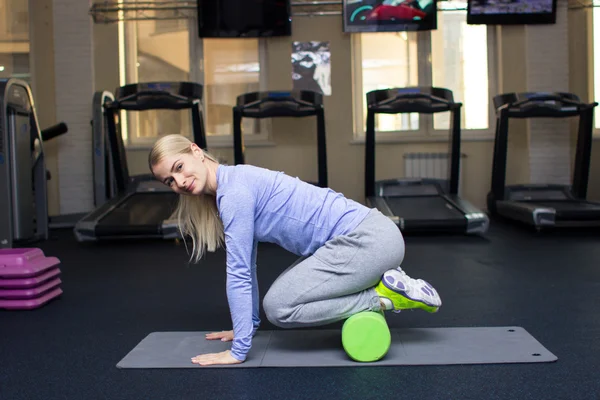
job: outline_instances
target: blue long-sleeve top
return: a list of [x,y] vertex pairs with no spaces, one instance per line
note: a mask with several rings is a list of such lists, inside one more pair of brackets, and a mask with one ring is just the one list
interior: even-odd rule
[[217,171],[216,203],[223,224],[226,253],[226,290],[232,320],[234,336],[231,353],[234,358],[244,361],[251,346],[252,337],[260,325],[256,270],[257,243],[262,242],[274,243],[299,256],[310,255],[332,237],[349,233],[364,219],[369,212],[368,208],[328,188],[321,188],[279,172],[249,165],[219,165]]

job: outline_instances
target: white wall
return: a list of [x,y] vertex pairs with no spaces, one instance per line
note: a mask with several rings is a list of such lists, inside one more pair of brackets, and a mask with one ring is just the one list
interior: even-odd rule
[[91,103],[94,90],[93,45],[93,21],[89,14],[91,1],[53,0],[55,86],[56,98],[56,119],[67,123],[69,130],[68,134],[58,138],[58,169],[60,212],[62,214],[85,212],[93,209],[93,179],[91,149],[91,130],[90,121],[92,117]]

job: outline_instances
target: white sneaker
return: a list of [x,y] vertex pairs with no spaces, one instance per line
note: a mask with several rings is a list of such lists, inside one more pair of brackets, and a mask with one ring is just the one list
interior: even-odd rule
[[411,309],[420,308],[428,312],[433,313],[437,312],[442,303],[441,299],[437,291],[427,282],[421,279],[415,279],[411,278],[399,267],[386,271],[383,276],[381,282],[374,288],[380,297],[388,298],[392,303],[394,307],[394,312],[399,312],[405,309]]

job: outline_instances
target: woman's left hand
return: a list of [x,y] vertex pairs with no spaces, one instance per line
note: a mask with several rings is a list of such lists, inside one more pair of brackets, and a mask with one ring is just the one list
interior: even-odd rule
[[208,365],[225,364],[238,364],[242,362],[234,358],[231,354],[229,350],[218,353],[212,353],[200,355],[192,358],[192,363],[198,364],[204,366]]
[[222,341],[232,341],[234,338],[233,330],[228,331],[214,332],[206,334],[205,336],[207,340],[214,340],[219,339]]

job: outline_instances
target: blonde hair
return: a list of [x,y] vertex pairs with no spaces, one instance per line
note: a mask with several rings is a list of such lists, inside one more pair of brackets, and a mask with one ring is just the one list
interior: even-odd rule
[[[219,216],[215,198],[210,195],[191,196],[185,195],[179,195],[178,203],[175,212],[180,232],[185,241],[186,235],[191,238],[193,245],[190,261],[197,263],[202,257],[206,251],[213,252],[223,245],[223,225]],[[191,146],[193,142],[179,134],[172,134],[161,137],[153,146],[149,154],[148,162],[150,170],[165,157],[183,154],[192,154]],[[203,150],[205,157],[214,162],[219,163],[216,158]]]

